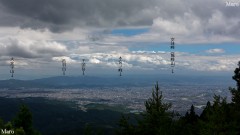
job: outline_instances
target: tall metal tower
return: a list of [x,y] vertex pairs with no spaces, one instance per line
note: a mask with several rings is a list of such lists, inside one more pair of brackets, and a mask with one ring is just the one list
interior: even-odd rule
[[119,60],[119,67],[118,71],[120,74],[121,77],[122,75],[122,57],[120,55]]
[[175,46],[174,39],[172,36],[171,41],[171,47],[170,45],[171,53],[171,59],[169,60],[171,60],[172,74],[174,73],[175,61],[175,51],[174,53]]
[[12,56],[10,63],[10,70],[11,76],[13,79],[14,69],[14,58]]
[[66,69],[66,60],[64,59],[62,59],[62,67],[63,75],[65,75]]
[[85,59],[82,59],[82,69],[83,75],[85,75],[85,71],[86,67]]

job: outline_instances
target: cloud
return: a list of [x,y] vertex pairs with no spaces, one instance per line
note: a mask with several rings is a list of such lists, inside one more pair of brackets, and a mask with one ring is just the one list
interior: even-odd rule
[[202,71],[220,71],[224,72],[228,71],[232,71],[235,69],[240,57],[239,55],[227,55],[217,56],[213,55],[209,56],[200,55],[185,53],[177,53],[176,56],[176,68],[183,70]]
[[216,48],[217,49],[211,49],[204,51],[207,53],[213,54],[216,53],[225,53],[225,50]]
[[[93,27],[120,26],[127,26],[132,25],[136,26],[149,25],[151,24],[151,19],[141,18],[139,17],[145,10],[150,9],[157,2],[154,0],[150,0],[147,2],[143,0],[123,0],[119,1],[103,0],[100,1],[96,0],[87,0],[89,1],[81,0],[67,0],[69,1],[61,0],[40,0],[42,1],[34,0],[24,0],[17,2],[13,0],[3,0],[0,2],[2,9],[2,14],[3,12],[2,18],[7,16],[8,21],[11,21],[19,19],[23,22],[22,24],[18,22],[12,22],[11,26],[12,25],[17,25],[22,27],[39,28],[44,28],[46,27],[53,31],[57,32],[79,26]],[[0,24],[7,26],[7,21],[2,21]],[[8,16],[5,14],[10,14]]]
[[54,41],[37,41],[29,39],[8,38],[5,38],[0,40],[0,48],[1,52],[0,56],[7,56],[25,58],[41,58],[48,57],[61,56],[66,54],[67,50],[65,46],[61,44]]
[[112,68],[118,68],[118,62],[120,55],[123,59],[123,65],[124,69],[132,70],[137,69],[146,70],[146,69],[154,71],[157,67],[164,68],[166,68],[170,63],[170,61],[164,60],[166,59],[162,57],[167,57],[167,55],[166,54],[162,54],[138,53],[124,52],[120,53],[111,52],[107,53],[93,53],[86,55],[87,54],[83,55],[79,54],[72,55],[71,59],[74,59],[81,63],[81,58],[83,58],[87,59],[88,67],[90,63],[90,67],[95,66],[100,67],[105,69]]
[[152,28],[155,32],[156,30],[159,31],[163,32],[169,35],[170,34],[175,34],[173,35],[180,34],[187,34],[188,32],[188,31],[184,24],[179,24],[178,22],[168,21],[170,20],[165,20],[161,18],[157,18],[153,20],[153,24],[152,27],[154,28]]
[[[169,1],[165,0],[150,0],[146,1],[142,0],[123,0],[119,1],[105,0],[67,0],[69,1],[61,0],[23,0],[19,1],[11,0],[0,0],[0,26],[5,27],[11,27],[30,28],[36,30],[49,30],[55,33],[65,33],[61,35],[50,34],[55,38],[72,39],[76,40],[89,38],[95,40],[95,39],[104,38],[101,35],[108,35],[103,39],[122,42],[164,42],[168,41],[169,37],[174,36],[178,39],[178,43],[204,43],[239,42],[238,36],[240,33],[240,8],[226,7],[225,0],[200,0],[194,1],[188,0],[184,1],[176,0]],[[151,30],[145,33],[129,37],[121,36],[111,36],[105,33],[117,28],[148,28]],[[100,35],[96,33],[102,31]]]
[[[150,70],[156,73],[159,69],[168,70],[170,67],[170,57],[169,50],[158,51],[158,44],[169,44],[170,37],[174,36],[176,45],[184,44],[197,45],[213,43],[240,42],[239,38],[240,32],[240,8],[225,7],[225,0],[198,0],[194,1],[190,0],[183,1],[179,0],[110,0],[25,0],[18,1],[12,0],[0,0],[0,65],[8,65],[8,59],[14,56],[19,65],[26,65],[30,68],[40,68],[43,64],[50,65],[51,69],[61,66],[61,59],[65,58],[70,66],[78,69],[82,58],[88,59],[88,67],[107,69],[119,67],[117,61],[121,55],[124,60],[124,68],[131,70]],[[176,52],[176,69],[199,71],[228,71],[233,69],[236,65],[236,60],[240,57],[236,55],[233,56],[225,53],[225,50],[213,47],[214,49],[206,50],[206,56],[180,52]],[[146,29],[146,31],[132,35],[122,34],[112,34],[111,32],[116,29],[123,29],[127,30]],[[219,53],[219,55],[209,55],[209,54]],[[220,54],[225,54],[224,56],[220,56]]]
[[[162,53],[139,53],[126,52],[122,53],[93,53],[86,55],[82,56],[81,54],[74,54],[76,55],[69,58],[73,59],[77,62],[72,64],[77,64],[81,63],[81,59],[79,59],[84,57],[84,58],[88,59],[87,63],[88,67],[107,70],[110,69],[114,68],[118,69],[118,60],[120,56],[122,57],[123,61],[123,69],[125,70],[129,70],[133,71],[135,70],[140,71],[144,71],[146,70],[154,72],[158,71],[162,71],[163,72],[171,69],[170,64],[170,52]],[[236,67],[237,63],[240,59],[235,59],[240,57],[238,56],[240,55],[218,56],[213,55],[209,56],[197,55],[188,53],[176,52],[176,71],[190,71],[188,72],[197,71],[221,71],[225,72],[227,71],[231,71]],[[78,59],[75,58],[78,57]]]

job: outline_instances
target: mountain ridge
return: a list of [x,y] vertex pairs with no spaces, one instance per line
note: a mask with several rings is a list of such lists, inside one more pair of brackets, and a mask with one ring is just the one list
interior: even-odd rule
[[0,80],[0,88],[16,89],[33,88],[71,88],[94,87],[123,87],[134,86],[138,87],[145,86],[153,86],[156,81],[163,85],[173,85],[177,86],[186,85],[225,85],[234,86],[231,79],[227,78],[217,77],[199,77],[177,76],[165,76],[163,75],[159,77],[157,76],[131,76],[125,77],[115,76],[117,77],[105,76],[101,77],[95,76],[56,76],[45,78],[30,80],[20,80],[14,79],[4,80]]

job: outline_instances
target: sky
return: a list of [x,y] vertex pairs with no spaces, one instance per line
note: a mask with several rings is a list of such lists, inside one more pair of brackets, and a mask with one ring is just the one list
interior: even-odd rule
[[86,64],[86,74],[94,76],[107,75],[118,75],[118,59],[121,55],[123,59],[123,74],[128,75],[151,74],[156,75],[167,74],[171,75],[170,58],[170,38],[175,37],[175,74],[194,75],[232,75],[240,58],[240,1],[236,0],[224,1],[226,0],[132,0],[23,0],[19,1],[13,0],[0,0],[0,73],[1,79],[6,79],[10,78],[10,60],[13,56],[15,60],[15,78],[24,79],[28,79],[39,78],[62,75],[61,63],[62,59],[66,59],[67,63],[67,69],[66,74],[72,76],[81,75],[81,65],[82,59],[87,59]]

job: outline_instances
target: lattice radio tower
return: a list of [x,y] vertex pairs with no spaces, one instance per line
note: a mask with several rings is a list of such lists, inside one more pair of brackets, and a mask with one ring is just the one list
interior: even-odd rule
[[13,76],[14,72],[14,58],[12,56],[10,63],[10,70],[11,76],[13,79],[14,74]]
[[66,69],[66,60],[64,59],[62,59],[62,69],[63,75],[65,75]]
[[175,46],[174,39],[172,36],[171,41],[171,47],[170,45],[171,53],[171,63],[172,71],[172,75],[174,73],[175,61],[175,51],[174,53]]
[[122,57],[120,55],[119,60],[119,67],[118,71],[120,74],[121,77],[122,75],[122,70],[123,72],[122,67]]
[[82,60],[82,70],[84,76],[85,74],[86,64],[85,61],[87,60],[83,59]]

